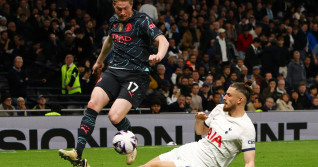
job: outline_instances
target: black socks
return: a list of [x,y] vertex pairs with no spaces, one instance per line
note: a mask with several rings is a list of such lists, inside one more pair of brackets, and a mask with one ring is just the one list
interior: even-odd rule
[[98,114],[95,110],[88,108],[87,109],[81,122],[81,126],[78,132],[79,132],[78,137],[77,145],[76,149],[78,156],[79,159],[81,159],[82,153],[84,149],[87,142],[87,137],[91,135],[93,131],[95,126],[96,118]]
[[123,130],[127,130],[132,131],[131,125],[129,120],[125,117],[125,118],[122,119],[121,122],[120,122],[117,124],[113,124],[117,129],[118,131]]

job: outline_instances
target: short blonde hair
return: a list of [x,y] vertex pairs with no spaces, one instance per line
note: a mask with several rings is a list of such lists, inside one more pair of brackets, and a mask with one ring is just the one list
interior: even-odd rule
[[18,96],[17,101],[25,101],[23,97],[19,97]]

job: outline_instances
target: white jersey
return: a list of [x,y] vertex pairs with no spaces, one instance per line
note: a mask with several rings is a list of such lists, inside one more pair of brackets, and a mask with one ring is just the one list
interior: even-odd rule
[[240,152],[251,150],[255,150],[255,130],[254,126],[252,122],[246,113],[240,118],[228,116],[228,112],[224,112],[223,109],[224,103],[216,106],[210,114],[208,119],[203,123],[209,128],[209,132],[207,136],[197,142],[190,143],[182,146],[178,148],[176,148],[177,156],[188,164],[192,167],[207,167],[222,166],[220,167],[228,166],[235,158]]

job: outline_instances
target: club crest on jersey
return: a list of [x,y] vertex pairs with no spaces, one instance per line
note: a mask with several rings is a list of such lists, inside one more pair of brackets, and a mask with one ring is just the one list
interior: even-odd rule
[[155,24],[150,24],[149,27],[151,29],[153,29],[155,26]]
[[118,30],[121,31],[122,31],[123,27],[123,24],[121,23],[119,23]]
[[127,32],[132,30],[132,26],[129,22],[125,27],[125,29]]

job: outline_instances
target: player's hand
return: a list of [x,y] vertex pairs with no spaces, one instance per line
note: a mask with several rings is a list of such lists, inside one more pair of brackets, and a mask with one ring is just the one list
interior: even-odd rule
[[203,121],[207,119],[209,117],[203,112],[197,112],[195,116],[195,119],[198,120],[203,120]]
[[103,63],[100,63],[96,62],[93,66],[92,70],[93,70],[92,74],[100,75],[101,72],[103,67]]
[[150,66],[152,66],[161,61],[160,56],[159,56],[155,54],[151,55],[149,57],[149,62]]

